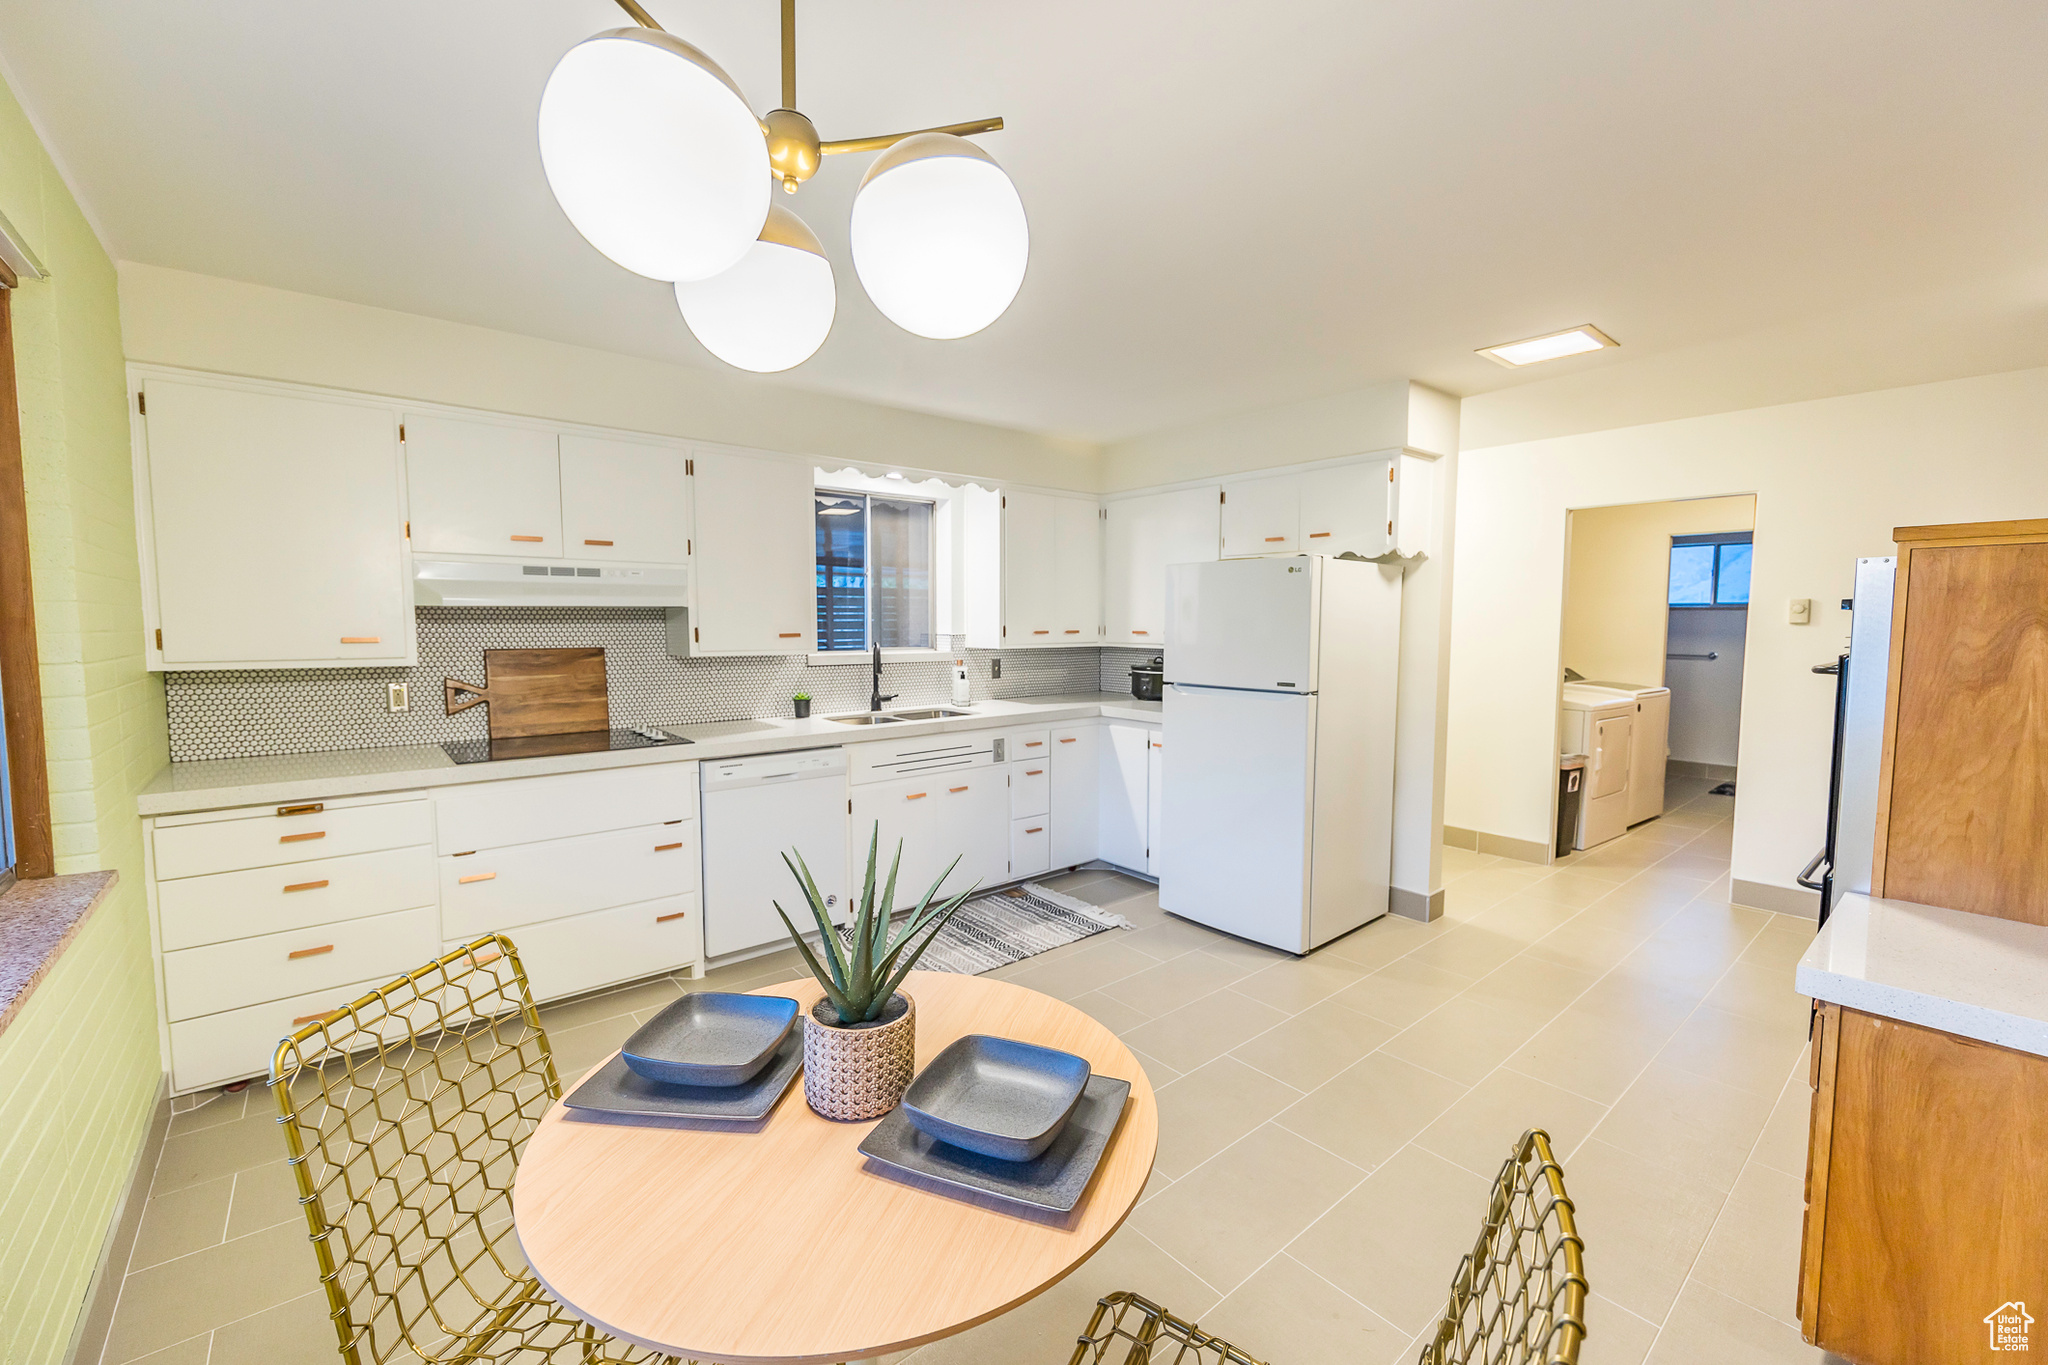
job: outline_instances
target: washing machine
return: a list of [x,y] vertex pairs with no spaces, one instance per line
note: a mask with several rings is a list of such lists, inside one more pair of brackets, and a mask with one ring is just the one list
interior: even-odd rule
[[1624,834],[1630,823],[1630,798],[1637,700],[1632,693],[1580,683],[1567,683],[1562,690],[1561,752],[1587,755],[1576,849],[1591,848]]
[[1631,767],[1628,823],[1630,827],[1665,813],[1665,786],[1671,701],[1669,687],[1616,681],[1589,681],[1587,685],[1633,695],[1637,708],[1632,740],[1633,757]]

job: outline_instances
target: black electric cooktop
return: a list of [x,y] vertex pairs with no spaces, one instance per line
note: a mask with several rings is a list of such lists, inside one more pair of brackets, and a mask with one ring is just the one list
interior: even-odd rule
[[615,728],[611,730],[498,739],[482,738],[443,742],[440,746],[455,763],[465,764],[523,758],[597,752],[614,752],[689,744],[694,741],[648,727],[639,729]]

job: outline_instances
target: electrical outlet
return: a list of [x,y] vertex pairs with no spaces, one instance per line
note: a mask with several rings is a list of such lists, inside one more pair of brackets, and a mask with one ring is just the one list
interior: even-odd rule
[[993,680],[1002,678],[1002,663],[1000,657],[992,657],[989,662],[990,664],[990,678]]
[[392,713],[409,711],[409,693],[408,684],[403,682],[392,682],[387,685],[387,709]]
[[1795,625],[1805,625],[1811,623],[1812,599],[1789,599],[1788,610],[1788,623]]

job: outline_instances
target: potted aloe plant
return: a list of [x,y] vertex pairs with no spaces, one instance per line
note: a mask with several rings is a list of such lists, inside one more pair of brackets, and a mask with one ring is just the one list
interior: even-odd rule
[[878,1118],[897,1105],[914,1071],[915,1004],[897,989],[936,936],[978,886],[979,882],[936,906],[932,903],[958,858],[935,880],[892,937],[889,929],[902,850],[901,841],[878,899],[876,883],[880,824],[872,834],[862,895],[852,924],[852,945],[843,944],[828,914],[826,903],[799,852],[782,855],[804,894],[821,940],[823,963],[777,901],[775,906],[806,965],[825,991],[804,1026],[804,1083],[807,1103],[824,1117],[846,1121]]

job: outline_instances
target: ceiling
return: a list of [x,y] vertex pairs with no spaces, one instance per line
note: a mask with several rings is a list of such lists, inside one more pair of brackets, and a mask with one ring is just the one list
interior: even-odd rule
[[[1814,0],[1381,3],[1049,0],[1000,6],[945,0],[801,0],[799,101],[829,139],[1001,114],[1009,127],[982,140],[1014,176],[1030,215],[1034,254],[1022,292],[1004,319],[964,342],[919,340],[882,320],[851,277],[845,220],[866,157],[835,158],[789,203],[822,237],[840,275],[839,321],[820,355],[777,382],[1044,432],[1105,440],[1406,376],[1464,394],[1762,333],[1886,300],[1976,293],[2031,315],[1994,369],[2048,360],[2048,297],[2005,298],[2000,281],[2041,278],[2048,248],[2048,8],[2035,0]],[[714,369],[680,321],[667,287],[624,273],[582,242],[554,205],[537,164],[533,114],[551,64],[581,37],[625,21],[609,0],[354,0],[348,5],[0,0],[0,61],[115,256]],[[768,0],[647,0],[660,22],[711,52],[762,111],[776,96],[776,6]],[[1592,321],[1623,349],[1513,373],[1472,354],[1473,348]]]

